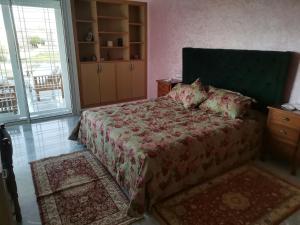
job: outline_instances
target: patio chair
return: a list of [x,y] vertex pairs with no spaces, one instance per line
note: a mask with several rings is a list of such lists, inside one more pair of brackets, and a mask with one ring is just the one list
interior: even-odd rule
[[64,93],[63,89],[62,78],[61,74],[56,74],[58,75],[47,75],[35,76],[33,77],[34,81],[34,85],[33,90],[36,92],[37,96],[37,100],[40,101],[40,92],[44,91],[55,90],[61,90],[62,98],[64,98]]
[[0,83],[0,113],[3,113],[12,112],[16,113],[18,109],[17,104],[17,98],[16,94],[15,85],[6,83],[2,83],[1,85]]

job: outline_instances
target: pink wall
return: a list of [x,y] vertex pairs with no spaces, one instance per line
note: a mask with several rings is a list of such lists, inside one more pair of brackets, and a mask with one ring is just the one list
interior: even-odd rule
[[[180,75],[182,66],[181,59],[181,51],[183,47],[193,47],[216,48],[268,50],[291,51],[300,52],[300,0],[149,0],[149,60],[148,97],[156,97],[156,79],[168,78]],[[296,80],[293,86],[292,95],[290,101],[300,103],[300,69],[298,69]]]

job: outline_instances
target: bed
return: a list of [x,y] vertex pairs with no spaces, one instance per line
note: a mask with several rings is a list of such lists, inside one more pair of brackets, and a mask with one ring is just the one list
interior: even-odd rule
[[[175,193],[219,174],[238,165],[245,163],[257,155],[261,147],[263,134],[264,120],[262,113],[252,110],[244,119],[231,119],[196,109],[185,109],[181,104],[169,97],[165,96],[152,100],[139,101],[89,109],[82,113],[79,130],[78,139],[101,161],[130,199],[130,204],[128,212],[131,216],[138,216],[148,210],[158,201]],[[290,55],[286,52],[269,52],[184,48],[183,53],[183,83],[192,83],[196,78],[200,78],[204,83],[223,88],[234,90],[255,98],[258,102],[258,108],[262,110],[268,104],[281,103]],[[239,70],[239,73],[231,73],[235,83],[227,82],[229,78],[222,80],[224,75],[228,74],[228,66],[232,71]],[[216,57],[223,60],[217,66],[213,63]],[[260,83],[253,88],[253,80]],[[271,66],[270,62],[274,63],[275,59],[276,65]],[[243,62],[236,60],[241,57]],[[199,63],[208,60],[205,64]],[[264,85],[270,88],[265,90]],[[225,65],[226,60],[230,65]]]

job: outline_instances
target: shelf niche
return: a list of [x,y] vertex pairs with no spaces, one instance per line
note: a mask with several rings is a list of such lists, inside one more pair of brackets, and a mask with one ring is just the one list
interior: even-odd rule
[[140,5],[129,5],[129,32],[130,56],[130,60],[144,60],[145,58],[145,45],[142,43],[145,43],[145,24],[144,26],[145,20],[145,10],[144,6]]
[[[98,61],[96,48],[94,44],[81,44],[78,46],[79,54],[79,58],[81,62],[92,61]],[[96,55],[96,60],[95,60],[94,56],[95,57]]]
[[76,1],[75,7],[76,19],[76,20],[81,21],[92,21],[93,19],[91,18],[92,12],[92,10],[90,2],[86,1]]
[[129,5],[120,3],[114,2],[115,3],[106,2],[97,2],[97,13],[98,17],[123,17],[128,18],[128,6]]
[[98,30],[100,33],[103,32],[129,32],[128,28],[128,24],[126,20],[113,20],[101,19],[102,18],[98,19]]
[[144,12],[143,7],[145,6],[135,5],[129,5],[129,23],[136,24],[143,24],[144,22]]
[[129,60],[129,48],[100,48],[101,61],[118,61]]

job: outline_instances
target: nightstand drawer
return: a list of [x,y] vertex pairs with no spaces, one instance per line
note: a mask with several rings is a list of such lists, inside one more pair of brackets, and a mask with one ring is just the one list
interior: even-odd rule
[[291,166],[291,174],[295,175],[297,166],[297,159],[300,152],[300,144],[299,140],[300,136],[300,111],[289,111],[285,110],[280,107],[273,106],[269,106],[268,109],[269,110],[267,124],[267,145],[264,147],[273,152],[283,153],[283,155],[287,155],[290,160]]
[[159,84],[158,86],[158,90],[161,92],[165,92],[163,93],[167,92],[167,94],[170,90],[170,86],[168,85],[163,84]]
[[181,82],[179,80],[175,80],[173,79],[171,80],[157,80],[157,96],[160,97],[166,95],[171,91],[172,87],[173,87],[177,84]]
[[159,91],[158,93],[158,97],[164,96],[168,94],[170,92],[166,91]]
[[[293,156],[296,150],[295,146],[284,143],[278,140],[274,139],[272,142],[269,147],[273,148],[272,149],[272,153],[273,153],[278,156],[281,156],[289,158]],[[299,157],[297,157],[297,160],[299,160]]]
[[167,86],[162,85],[161,87],[159,84],[158,89],[158,97],[164,96],[168,94],[170,90],[171,89]]
[[282,124],[282,125],[290,127],[295,129],[300,130],[300,117],[298,116],[292,115],[291,113],[283,111],[277,110],[271,110],[269,116],[269,122],[272,123]]
[[274,123],[270,123],[268,126],[268,127],[270,138],[275,139],[279,141],[293,145],[297,146],[299,139],[299,131],[291,128],[287,126],[285,126],[278,124]]

